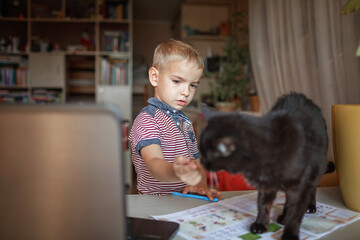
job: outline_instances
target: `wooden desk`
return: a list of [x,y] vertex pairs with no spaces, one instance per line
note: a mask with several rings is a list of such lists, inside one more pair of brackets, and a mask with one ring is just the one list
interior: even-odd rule
[[[150,218],[150,215],[159,215],[172,213],[188,209],[206,204],[208,204],[208,202],[201,200],[171,196],[163,196],[141,195],[135,194],[137,195],[127,195],[127,216],[146,218]],[[347,209],[343,202],[339,187],[324,187],[322,188],[318,188],[317,197],[317,201],[326,204],[341,208]],[[360,221],[357,221],[347,226],[321,238],[323,240],[355,240],[360,239]],[[237,191],[233,192],[222,192],[224,199],[251,192],[252,191]],[[178,235],[174,239],[182,239]]]

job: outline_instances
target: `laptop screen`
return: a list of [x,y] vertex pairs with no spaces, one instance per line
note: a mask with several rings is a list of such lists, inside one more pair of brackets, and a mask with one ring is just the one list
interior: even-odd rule
[[104,106],[90,105],[0,105],[0,239],[34,239],[38,240],[61,239],[88,239],[125,239],[126,227],[125,196],[125,190],[123,168],[123,156],[121,140],[121,114],[113,105]]

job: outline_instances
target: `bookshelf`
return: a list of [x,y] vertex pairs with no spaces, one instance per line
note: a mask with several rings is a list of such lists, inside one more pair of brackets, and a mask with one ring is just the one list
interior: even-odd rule
[[223,55],[223,49],[226,43],[226,40],[230,33],[230,21],[234,13],[235,5],[235,1],[231,0],[197,1],[185,0],[181,7],[181,39],[195,47],[203,57],[205,61],[205,67],[208,74],[202,78],[192,102],[192,107],[198,110],[205,97],[208,96],[211,91],[211,85],[213,85],[215,81],[215,75],[213,73],[218,71],[218,58]]
[[[107,102],[115,103],[119,108],[125,120],[132,123],[132,8],[133,0],[83,0],[79,1],[67,0],[20,0],[16,1],[8,0],[1,0],[0,6],[0,104],[15,103],[37,103],[96,102],[100,103]],[[132,167],[130,159],[130,151],[126,151],[127,165],[127,183],[131,185],[132,179]],[[109,77],[105,78],[107,72]]]
[[[54,92],[59,96],[55,102],[94,102],[111,101],[118,105],[126,119],[132,120],[131,110],[127,113],[122,105],[132,105],[131,87],[132,83],[132,0],[84,0],[80,1],[62,0],[47,1],[43,0],[1,0],[0,25],[0,70],[6,72],[4,76],[17,72],[25,72],[26,78],[21,85],[13,85],[14,79],[9,82],[9,77],[0,81],[0,93],[9,95],[27,92],[27,97],[23,98],[22,102],[37,103],[31,95],[35,92],[43,91]],[[105,79],[103,73],[109,71],[112,67],[116,81]],[[126,96],[118,102],[110,97],[115,95],[114,91]],[[123,93],[130,89],[129,94]]]
[[229,20],[230,20],[234,2],[225,0],[226,1],[218,1],[212,4],[188,3],[181,4],[181,39],[192,44],[196,47],[202,56],[206,57],[210,57],[213,55],[222,55],[226,39],[229,34]]

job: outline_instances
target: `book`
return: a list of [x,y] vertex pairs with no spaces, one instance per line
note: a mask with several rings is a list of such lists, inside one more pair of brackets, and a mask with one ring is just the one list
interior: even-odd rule
[[120,44],[122,40],[122,32],[118,31],[104,31],[105,43],[105,51],[112,52],[118,52],[120,48]]
[[104,85],[128,85],[129,83],[128,70],[129,65],[126,59],[111,59],[103,58],[101,61],[101,78],[100,83]]
[[62,101],[62,94],[63,96],[61,89],[42,89],[38,88],[40,89],[33,89],[32,94],[31,96],[33,101],[36,103],[61,103]]
[[104,31],[104,50],[108,52],[117,52],[128,51],[129,49],[129,32],[127,31]]
[[16,90],[10,89],[12,90],[6,89],[1,89],[0,92],[0,103],[29,103],[28,92],[24,90]]
[[0,59],[0,86],[8,86],[10,87],[19,86],[19,87],[28,85],[28,63],[27,59],[19,57],[20,56],[1,56]]
[[128,13],[128,9],[129,5],[127,0],[106,0],[105,3],[100,4],[103,6],[102,11],[104,18],[113,19],[128,19],[129,14]]

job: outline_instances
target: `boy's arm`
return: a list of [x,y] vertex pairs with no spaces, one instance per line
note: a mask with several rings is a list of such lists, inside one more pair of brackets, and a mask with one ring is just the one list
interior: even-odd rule
[[195,192],[199,194],[206,195],[211,201],[215,197],[221,198],[220,192],[216,190],[208,188],[207,183],[206,173],[202,166],[201,167],[200,159],[192,160],[188,157],[180,156],[175,157],[174,163],[170,163],[164,160],[163,154],[160,146],[156,144],[152,144],[142,148],[141,150],[141,155],[151,175],[156,179],[160,181],[167,182],[172,182],[181,180],[190,186],[184,188],[183,193],[185,194],[189,192]]
[[188,194],[186,193],[192,192],[200,194],[205,195],[211,200],[213,200],[214,197],[217,197],[221,199],[222,197],[220,192],[214,189],[210,189],[207,185],[207,178],[205,170],[202,166],[200,162],[200,159],[197,159],[195,160],[198,167],[199,171],[201,175],[201,181],[196,185],[186,187],[183,191],[183,194]]
[[202,177],[198,169],[198,164],[194,161],[186,157],[181,156],[174,158],[174,163],[170,163],[164,160],[163,154],[160,146],[156,144],[152,144],[147,146],[146,146],[141,149],[141,155],[151,175],[156,179],[160,181],[167,182],[183,181],[189,184],[195,185],[199,182]]

